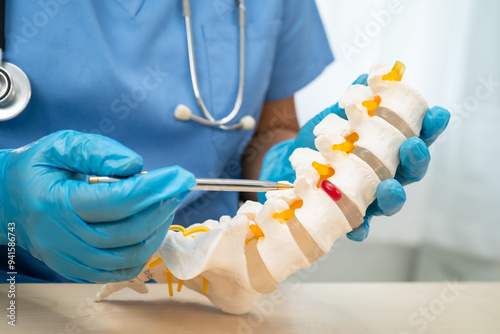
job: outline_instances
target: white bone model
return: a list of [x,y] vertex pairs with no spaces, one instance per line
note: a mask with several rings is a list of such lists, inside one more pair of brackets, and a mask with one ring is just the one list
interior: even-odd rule
[[297,270],[308,266],[329,252],[335,239],[361,225],[367,206],[375,200],[377,187],[381,181],[393,177],[400,161],[399,154],[400,146],[407,138],[419,135],[423,119],[429,106],[419,93],[400,81],[406,67],[398,61],[393,68],[378,64],[372,66],[368,79],[368,86],[352,85],[338,103],[340,107],[345,108],[349,122],[334,114],[328,115],[314,128],[315,144],[319,152],[306,148],[297,148],[290,158],[297,177],[293,189],[280,191],[268,192],[266,204],[248,201],[239,209],[235,217],[223,216],[219,222],[210,219],[202,224],[194,224],[187,230],[180,226],[172,226],[163,243],[138,276],[130,281],[106,284],[98,292],[96,300],[100,301],[114,292],[127,287],[141,293],[148,292],[144,282],[153,279],[160,283],[168,282],[169,292],[173,296],[173,283],[177,283],[177,292],[184,286],[204,294],[218,307],[225,312],[239,314],[249,311],[258,301],[262,293],[270,293],[276,289],[277,285]]

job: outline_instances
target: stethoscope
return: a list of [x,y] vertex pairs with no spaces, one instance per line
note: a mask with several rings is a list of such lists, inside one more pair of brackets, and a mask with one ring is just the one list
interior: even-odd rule
[[[232,111],[225,117],[217,121],[207,109],[200,92],[196,67],[192,29],[190,0],[182,0],[183,14],[185,19],[190,71],[193,89],[197,102],[205,117],[201,117],[193,114],[189,108],[183,105],[178,105],[175,110],[174,114],[177,119],[185,121],[192,120],[204,125],[217,128],[223,130],[236,130],[240,129],[247,130],[253,129],[255,125],[255,119],[250,115],[242,117],[238,123],[233,125],[226,125],[236,117],[241,108],[244,90],[245,70],[245,35],[246,15],[245,0],[238,0],[239,14],[239,83],[237,97]],[[2,62],[2,55],[5,48],[5,33],[4,29],[5,15],[5,0],[0,0],[0,116],[0,121],[10,120],[20,114],[26,107],[30,99],[31,93],[31,88],[29,80],[25,73],[18,67],[10,63]]]
[[0,0],[0,85],[0,121],[5,121],[13,118],[20,114],[26,107],[31,97],[31,86],[27,76],[19,67],[7,62],[3,62],[2,56],[5,49],[5,0]]
[[233,125],[226,125],[236,117],[241,108],[243,99],[245,75],[245,36],[246,14],[245,0],[237,0],[239,12],[239,83],[237,97],[232,111],[226,116],[220,120],[216,120],[207,109],[200,92],[194,52],[194,48],[191,18],[190,0],[182,0],[183,15],[185,19],[187,42],[189,57],[189,62],[192,85],[195,96],[198,104],[203,113],[204,117],[194,115],[190,109],[186,106],[181,104],[176,107],[174,114],[176,119],[184,121],[192,120],[201,124],[223,130],[249,130],[254,128],[255,124],[255,119],[249,115],[242,117],[238,123]]

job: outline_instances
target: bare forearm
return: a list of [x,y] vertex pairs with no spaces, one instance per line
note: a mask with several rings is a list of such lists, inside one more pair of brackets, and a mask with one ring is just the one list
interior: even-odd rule
[[[242,177],[246,179],[258,179],[260,174],[263,160],[267,152],[272,146],[289,139],[295,138],[298,132],[299,128],[295,112],[293,97],[274,102],[267,102],[264,106],[261,118],[256,132],[253,137],[244,154],[242,160]],[[258,196],[254,193],[246,193],[241,195],[243,200],[249,199],[256,200]]]
[[284,129],[276,129],[270,130],[265,133],[256,134],[251,141],[244,154],[242,164],[243,165],[242,176],[245,179],[257,179],[259,176],[263,160],[265,155],[270,148],[275,145],[286,140],[296,138],[297,132],[293,130],[282,128]]

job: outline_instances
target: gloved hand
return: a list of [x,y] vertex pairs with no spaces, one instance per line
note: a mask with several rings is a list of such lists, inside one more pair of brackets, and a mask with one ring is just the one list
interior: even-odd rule
[[129,280],[137,275],[164,239],[173,218],[174,211],[196,182],[192,174],[176,166],[161,169],[115,183],[104,184],[89,184],[85,181],[86,175],[115,176],[131,176],[142,171],[142,158],[122,145],[106,137],[70,131],[60,131],[19,149],[0,151],[0,242],[7,244],[8,222],[14,223],[16,243],[66,278],[79,282],[109,282]]
[[[362,241],[367,237],[369,230],[369,221],[373,215],[383,215],[390,216],[398,212],[404,204],[406,197],[403,185],[418,181],[425,175],[430,161],[430,154],[428,148],[446,128],[450,118],[450,114],[447,110],[440,107],[432,107],[427,113],[424,119],[420,137],[413,137],[406,140],[402,145],[400,151],[401,162],[398,168],[394,179],[388,179],[380,183],[377,189],[377,198],[368,208],[362,225],[356,229],[347,234],[348,238],[355,241]],[[289,140],[276,145],[269,150],[264,159],[260,179],[273,181],[286,180],[292,183],[295,179],[295,173],[289,160],[290,156],[296,148],[305,146],[315,150],[313,128],[330,113],[334,113],[347,120],[345,111],[336,104],[326,109],[307,122],[300,130],[296,139]],[[359,77],[353,84],[360,84],[367,85],[367,74]],[[262,203],[266,199],[259,192],[259,199]]]

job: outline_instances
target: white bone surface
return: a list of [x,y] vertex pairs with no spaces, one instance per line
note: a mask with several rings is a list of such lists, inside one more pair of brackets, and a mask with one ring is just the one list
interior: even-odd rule
[[[274,291],[277,285],[295,271],[308,266],[330,250],[335,240],[352,229],[342,210],[319,185],[320,176],[311,163],[316,162],[335,169],[335,174],[328,179],[354,204],[353,208],[364,215],[368,206],[375,198],[380,179],[367,162],[355,155],[332,149],[332,145],[344,143],[347,136],[355,132],[360,136],[354,145],[369,151],[382,163],[393,177],[399,163],[399,150],[406,137],[397,129],[378,116],[370,116],[362,103],[377,96],[381,98],[380,106],[389,109],[403,119],[415,134],[419,134],[428,105],[419,93],[400,81],[384,81],[381,77],[391,71],[391,67],[375,63],[369,72],[368,86],[354,85],[349,88],[339,102],[339,106],[345,109],[348,121],[332,114],[324,118],[314,129],[316,151],[308,148],[297,148],[289,158],[296,173],[294,188],[290,190],[267,192],[265,204],[248,201],[241,206],[235,217],[223,216],[218,221],[212,220],[189,227],[204,226],[211,230],[184,236],[182,232],[170,231],[151,261],[133,281],[105,284],[99,291],[95,300],[99,301],[113,293],[127,287],[141,293],[148,292],[144,282],[151,279],[171,285],[182,280],[183,286],[205,294],[215,305],[225,312],[239,314],[249,311],[259,300],[260,294]],[[293,217],[288,220],[273,218],[274,213],[280,213],[301,201],[303,205],[293,211]]]
[[256,222],[265,236],[257,241],[257,248],[265,264],[274,280],[278,282],[281,282],[293,273],[298,270],[305,267],[309,267],[309,263],[294,240],[286,223],[282,223],[279,219],[272,218],[272,215],[277,212],[281,212],[289,208],[288,203],[281,199],[277,198],[273,199],[269,199],[258,214]]

